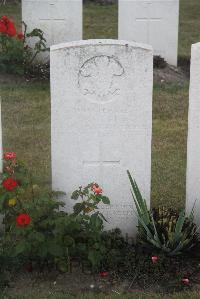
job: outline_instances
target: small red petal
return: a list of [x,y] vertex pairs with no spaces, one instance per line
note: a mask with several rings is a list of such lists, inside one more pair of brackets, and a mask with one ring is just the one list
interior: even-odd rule
[[100,272],[100,276],[103,278],[107,277],[109,274],[109,272]]
[[189,285],[189,281],[190,282],[188,278],[184,278],[181,280],[184,285]]
[[156,256],[152,256],[151,259],[154,264],[157,263],[158,259],[158,257]]

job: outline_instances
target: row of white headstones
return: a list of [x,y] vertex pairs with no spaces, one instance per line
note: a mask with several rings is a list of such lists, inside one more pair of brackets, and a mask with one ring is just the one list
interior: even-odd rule
[[[120,40],[127,40],[144,43],[152,45],[154,51],[154,55],[159,55],[165,59],[170,64],[176,66],[177,62],[178,37],[179,17],[179,0],[119,0],[119,25],[118,31]],[[39,28],[44,31],[48,46],[65,42],[83,39],[82,38],[82,0],[22,0],[22,18],[28,26],[28,30],[35,28]]]
[[[78,186],[93,182],[99,183],[103,187],[104,193],[111,199],[111,205],[100,207],[108,221],[107,228],[119,227],[123,232],[133,237],[136,233],[137,219],[130,191],[130,187],[126,173],[127,168],[133,174],[149,207],[150,204],[151,174],[152,103],[153,75],[153,50],[151,46],[136,43],[128,41],[110,40],[91,40],[85,41],[81,40],[52,46],[50,53],[51,75],[51,149],[52,175],[53,189],[66,192],[65,200],[68,210],[72,208],[73,202],[70,198],[71,194]],[[198,215],[200,211],[200,181],[199,177],[200,165],[200,143],[198,136],[200,129],[200,44],[195,44],[192,49],[189,125],[187,179],[187,191],[186,208],[188,212],[195,202],[196,220],[200,222]]]

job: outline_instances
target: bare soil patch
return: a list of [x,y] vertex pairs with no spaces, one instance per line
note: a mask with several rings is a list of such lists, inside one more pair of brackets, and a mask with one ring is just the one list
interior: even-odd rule
[[182,85],[187,82],[189,81],[189,74],[188,70],[181,67],[175,67],[167,65],[167,67],[163,68],[155,68],[154,71],[154,83],[169,84],[173,84]]

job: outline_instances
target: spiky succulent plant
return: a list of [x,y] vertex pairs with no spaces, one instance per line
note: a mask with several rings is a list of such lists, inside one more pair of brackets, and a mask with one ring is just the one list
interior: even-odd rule
[[157,208],[152,210],[152,211],[148,209],[145,199],[143,198],[135,180],[132,177],[128,170],[128,176],[132,187],[131,191],[136,208],[139,226],[138,225],[139,238],[142,242],[158,249],[162,251],[171,256],[181,254],[182,252],[187,250],[195,245],[197,240],[197,228],[193,221],[194,217],[192,210],[189,216],[186,215],[184,210],[179,213],[176,211],[163,207]]

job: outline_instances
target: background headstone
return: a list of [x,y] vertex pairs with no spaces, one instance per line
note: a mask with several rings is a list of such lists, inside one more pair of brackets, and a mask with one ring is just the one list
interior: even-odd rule
[[152,116],[152,75],[153,55],[151,47],[130,42],[124,42],[113,40],[89,40],[58,45],[51,48],[51,122],[52,134],[51,138],[52,150],[52,172],[53,190],[65,191],[67,195],[67,206],[71,208],[75,201],[69,199],[72,193],[78,186],[87,184],[91,182],[96,182],[102,186],[105,193],[111,199],[111,207],[102,207],[104,214],[108,221],[107,228],[120,227],[124,233],[128,233],[133,236],[136,228],[136,218],[133,209],[133,200],[131,196],[129,183],[126,170],[129,169],[140,186],[148,204],[150,200]]
[[177,64],[178,38],[179,16],[179,0],[119,0],[119,39],[131,40],[137,42],[141,42],[149,44],[153,47],[154,51],[154,55],[158,55],[162,57],[170,64],[176,66]]
[[194,211],[196,216],[196,220],[199,226],[200,224],[200,43],[192,45],[191,67],[190,74],[190,84],[189,107],[188,132],[187,162],[187,173],[186,196],[186,206],[187,212],[190,212],[193,207],[195,202],[195,207]]
[[22,20],[27,24],[28,33],[35,28],[38,28],[44,31],[45,35],[43,36],[46,38],[48,47],[52,45],[70,41],[78,40],[82,39],[82,0],[22,0]]

